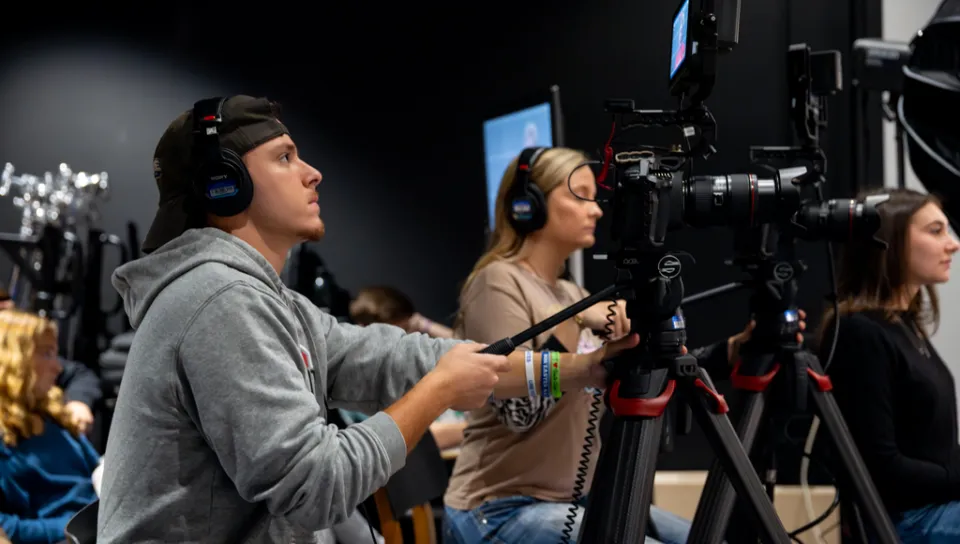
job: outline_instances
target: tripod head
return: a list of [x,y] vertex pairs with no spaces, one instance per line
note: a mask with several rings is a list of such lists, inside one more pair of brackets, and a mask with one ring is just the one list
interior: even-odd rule
[[[667,232],[682,226],[683,173],[680,168],[691,152],[647,146],[635,146],[630,149],[613,154],[613,170],[616,174],[613,201],[613,216],[610,238],[616,244],[613,259],[617,272],[616,289],[625,300],[632,330],[640,336],[640,345],[622,353],[617,359],[607,364],[612,384],[607,390],[608,405],[615,416],[641,416],[654,407],[662,411],[673,391],[671,386],[660,397],[650,398],[650,373],[658,369],[684,373],[696,373],[696,360],[682,352],[687,338],[681,306],[684,290],[681,274],[682,264],[678,255],[668,251],[664,244]],[[709,140],[716,126],[709,112],[702,104],[694,110],[677,112],[633,110],[632,101],[608,102],[608,110],[634,117],[624,130],[652,126],[696,126],[700,134],[706,134],[699,149],[713,149]]]
[[684,291],[681,273],[682,264],[679,258],[659,246],[642,249],[621,250],[617,260],[620,277],[617,282],[620,294],[626,301],[626,313],[631,322],[631,332],[639,333],[640,343],[634,348],[621,353],[619,357],[607,364],[612,384],[607,390],[607,402],[615,416],[624,417],[648,415],[649,410],[654,409],[661,411],[669,401],[674,389],[670,385],[661,396],[659,390],[651,391],[650,373],[656,370],[668,370],[674,375],[694,375],[697,370],[696,359],[682,351],[686,342],[685,320],[680,306]]

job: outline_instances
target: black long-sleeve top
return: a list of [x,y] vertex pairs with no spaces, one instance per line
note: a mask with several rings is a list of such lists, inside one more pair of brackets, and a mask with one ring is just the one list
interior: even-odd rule
[[[931,344],[902,322],[889,322],[878,313],[866,312],[841,317],[836,353],[828,372],[834,385],[833,394],[868,470],[887,509],[893,514],[924,506],[960,500],[960,447],[958,443],[957,399],[953,377]],[[822,348],[825,353],[829,348],[830,342],[828,337]]]
[[100,379],[93,370],[79,362],[59,358],[63,369],[57,380],[57,386],[64,390],[64,402],[79,401],[93,409],[96,402],[102,398],[102,392]]

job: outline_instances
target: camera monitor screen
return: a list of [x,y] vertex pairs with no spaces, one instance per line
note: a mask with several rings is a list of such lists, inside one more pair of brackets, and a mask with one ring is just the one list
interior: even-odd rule
[[684,0],[673,19],[672,34],[671,56],[670,61],[670,77],[672,80],[685,59],[687,54],[687,42],[689,11],[689,4],[690,0]]
[[553,115],[551,102],[548,101],[486,120],[483,125],[488,218],[489,229],[493,230],[495,204],[501,180],[509,164],[524,148],[537,146],[550,147],[554,145]]

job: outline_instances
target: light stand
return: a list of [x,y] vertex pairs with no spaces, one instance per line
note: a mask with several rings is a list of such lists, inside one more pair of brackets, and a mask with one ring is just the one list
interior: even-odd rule
[[[45,225],[39,235],[24,235],[0,233],[0,248],[6,252],[22,275],[26,278],[32,289],[30,304],[32,310],[42,316],[54,319],[63,319],[73,314],[77,308],[76,300],[72,300],[70,310],[58,311],[55,303],[58,295],[70,294],[76,285],[77,276],[73,274],[73,283],[61,281],[58,274],[62,260],[62,252],[66,241],[76,241],[73,235],[53,225]],[[73,244],[73,249],[78,256],[81,251],[79,244]],[[39,264],[32,258],[39,252]]]

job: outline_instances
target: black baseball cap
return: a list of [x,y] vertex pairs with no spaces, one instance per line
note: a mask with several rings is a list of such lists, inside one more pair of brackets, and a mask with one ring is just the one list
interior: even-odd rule
[[[200,224],[194,180],[198,167],[194,150],[194,123],[191,109],[178,116],[169,126],[161,137],[154,154],[153,165],[154,175],[159,191],[159,208],[143,243],[142,252],[149,253],[177,237],[187,230]],[[220,146],[241,156],[268,141],[290,133],[279,119],[279,106],[268,99],[239,95],[226,98],[222,110],[222,122],[219,132]]]

